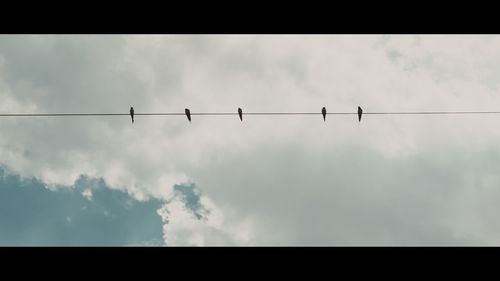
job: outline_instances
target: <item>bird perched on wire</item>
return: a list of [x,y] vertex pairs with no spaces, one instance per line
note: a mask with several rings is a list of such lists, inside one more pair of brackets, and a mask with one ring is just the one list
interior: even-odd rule
[[134,122],[134,110],[132,106],[130,109],[130,114],[132,121],[133,124]]
[[243,112],[242,114],[242,109],[240,108],[238,108],[238,112],[240,120],[242,121],[242,116]]
[[362,115],[363,109],[362,111],[361,107],[358,106],[358,119],[360,123]]
[[325,122],[326,120],[326,112],[327,114],[326,109],[324,106],[322,109],[322,113],[324,120]]
[[185,111],[185,113],[189,121],[190,123],[191,121],[191,117],[190,110],[186,108]]

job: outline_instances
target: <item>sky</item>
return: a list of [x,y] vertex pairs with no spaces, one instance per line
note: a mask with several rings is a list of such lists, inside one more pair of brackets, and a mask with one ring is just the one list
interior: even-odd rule
[[0,113],[127,113],[132,105],[136,113],[167,112],[235,112],[239,106],[243,109],[243,122],[236,116],[193,116],[190,124],[184,116],[136,116],[133,125],[129,116],[55,117],[0,117],[0,245],[44,246],[363,246],[500,245],[499,197],[500,115],[364,115],[360,123],[355,115],[327,115],[325,123],[320,115],[280,116],[245,116],[245,112],[320,112],[323,106],[330,112],[356,112],[359,105],[366,112],[395,111],[499,111],[500,99],[500,36],[489,35],[370,35],[0,35]]

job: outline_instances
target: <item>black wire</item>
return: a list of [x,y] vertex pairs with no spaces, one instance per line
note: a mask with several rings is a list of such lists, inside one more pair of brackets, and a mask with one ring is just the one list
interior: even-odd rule
[[457,111],[445,112],[442,111],[438,112],[372,112],[362,113],[365,114],[379,115],[384,114],[394,114],[392,115],[401,114],[426,114],[430,115],[449,114],[500,114],[500,112],[496,111],[473,111],[475,112],[469,111]]
[[[63,117],[78,116],[129,116],[129,113],[23,113],[1,114],[0,112],[0,117]],[[500,111],[448,111],[450,112],[442,111],[436,111],[432,112],[363,112],[362,115],[432,115],[455,114],[500,114]],[[321,112],[246,112],[242,115],[321,115]],[[185,113],[135,113],[134,116],[166,116],[185,115]],[[192,115],[205,115],[209,116],[226,115],[239,115],[235,112],[200,112],[198,113],[189,113]],[[359,114],[356,112],[330,112],[326,115],[354,115]]]

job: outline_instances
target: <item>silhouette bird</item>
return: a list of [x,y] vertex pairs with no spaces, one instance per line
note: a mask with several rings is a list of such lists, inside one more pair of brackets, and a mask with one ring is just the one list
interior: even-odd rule
[[190,110],[186,108],[185,111],[185,113],[189,121],[190,123],[191,121],[191,117]]
[[134,123],[134,110],[132,106],[130,109],[130,114],[132,119],[132,123]]
[[326,109],[324,106],[322,109],[322,113],[324,120],[325,122],[326,120]]
[[358,106],[358,118],[360,123],[362,115],[363,109],[362,111],[361,107]]
[[242,116],[243,112],[242,114],[242,109],[240,108],[238,108],[238,112],[240,120],[242,121]]

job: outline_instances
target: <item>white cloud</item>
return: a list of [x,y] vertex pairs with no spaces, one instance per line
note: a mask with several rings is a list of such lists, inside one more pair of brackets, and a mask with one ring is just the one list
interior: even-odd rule
[[90,201],[92,200],[92,191],[89,189],[85,189],[82,193],[83,196]]
[[[494,148],[500,136],[497,116],[385,116],[365,115],[359,124],[354,116],[328,115],[326,123],[318,116],[244,116],[244,123],[235,116],[194,116],[190,125],[184,116],[160,117],[137,116],[133,126],[128,117],[22,118],[3,118],[0,127],[0,158],[10,169],[27,177],[36,176],[51,186],[72,184],[81,174],[104,179],[111,188],[125,190],[139,200],[155,197],[170,201],[159,212],[167,222],[164,227],[167,244],[346,244],[437,243],[445,241],[495,243],[495,229],[488,227],[491,218],[481,215],[481,201],[495,193],[491,190],[476,191],[479,185],[458,178],[462,173],[474,178],[491,178],[491,174],[478,168],[483,164],[478,160],[472,165],[460,165],[446,160],[467,161],[468,157],[486,157],[481,148]],[[366,111],[497,110],[500,98],[496,93],[499,56],[495,51],[500,43],[498,36],[404,36],[318,35],[144,36],[3,36],[0,40],[0,112],[127,112],[131,105],[138,112],[182,112],[186,106],[193,111],[235,111],[240,106],[245,111],[319,111],[325,105],[329,111],[354,111],[359,104]],[[211,211],[205,220],[197,220],[174,195],[172,185],[193,182],[202,190],[202,201]],[[454,213],[462,206],[475,209],[465,221]],[[479,218],[485,219],[480,232],[475,231]],[[489,187],[497,181],[493,176]],[[432,171],[440,171],[435,178]],[[429,201],[436,193],[442,194]]]
[[186,207],[185,203],[177,197],[157,211],[164,222],[164,238],[167,245],[187,245],[204,246],[209,245],[213,246],[234,245],[245,245],[251,243],[251,235],[255,235],[252,228],[252,220],[248,218],[243,218],[239,217],[228,220],[217,206],[207,197],[202,197],[202,205],[208,210],[208,214],[200,219],[195,216],[193,212]]

